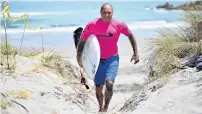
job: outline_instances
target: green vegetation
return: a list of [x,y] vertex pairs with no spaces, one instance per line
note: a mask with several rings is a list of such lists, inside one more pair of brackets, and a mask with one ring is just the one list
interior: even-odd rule
[[1,95],[0,97],[1,105],[1,109],[5,109],[9,107],[11,104],[11,102],[9,101]]
[[20,55],[26,57],[36,56],[41,53],[43,53],[37,50],[32,50],[30,51],[25,51],[19,54]]
[[[155,72],[154,76],[152,77],[161,77],[168,76],[173,73],[173,71],[184,68],[180,61],[181,59],[186,57],[190,58],[197,54],[202,53],[201,46],[202,45],[201,40],[197,35],[197,24],[201,19],[202,21],[202,12],[198,11],[197,8],[199,8],[199,7],[194,7],[192,8],[196,8],[195,10],[189,11],[184,11],[183,14],[183,20],[189,24],[191,25],[189,26],[184,26],[177,28],[179,29],[172,30],[165,28],[161,29],[158,31],[159,35],[160,36],[156,38],[151,40],[151,47],[148,47],[154,52],[149,55],[149,63],[151,66],[153,71],[151,72]],[[201,9],[202,6],[200,6]]]
[[[73,71],[77,69],[73,69],[73,66],[66,60],[61,56],[60,55],[53,52],[47,52],[43,53],[39,51],[35,50],[31,50],[19,52],[14,46],[9,43],[8,44],[6,49],[6,44],[5,42],[1,42],[1,54],[0,52],[1,61],[0,59],[1,65],[1,71],[8,69],[11,73],[14,73],[16,68],[16,57],[18,56],[29,57],[38,58],[36,59],[42,63],[38,65],[37,65],[34,71],[44,71],[40,69],[44,69],[48,70],[48,69],[52,71],[56,74],[61,76],[64,78],[71,79],[69,78],[74,78],[78,77],[75,71]],[[8,68],[8,64],[9,65],[9,69],[6,68]],[[7,60],[8,58],[8,62]]]
[[[1,51],[0,55],[1,59],[0,58],[1,66],[1,70],[6,69],[10,71],[12,73],[16,72],[15,71],[16,63],[16,55],[25,56],[23,57],[28,57],[35,56],[41,53],[40,51],[35,50],[20,52],[19,54],[19,51],[11,44],[9,43],[8,42],[6,47],[6,42],[4,41],[3,40],[0,44],[1,49],[0,50]],[[8,68],[9,65],[9,70]]]
[[1,55],[13,55],[17,53],[17,49],[10,44],[8,42],[7,47],[6,49],[6,44],[3,40],[0,45],[1,45]]
[[43,54],[45,55],[40,55],[42,56],[41,58],[41,62],[42,66],[44,66],[48,68],[52,69],[56,71],[55,73],[63,77],[64,78],[68,79],[72,78],[76,78],[77,77],[76,74],[75,75],[72,65],[68,62],[70,61],[65,60],[63,57],[58,54],[50,52],[48,53]]
[[16,64],[15,56],[17,53],[17,49],[10,44],[8,42],[6,47],[6,43],[2,41],[0,45],[1,49],[0,57],[2,58],[0,59],[1,65],[1,70],[3,69],[7,69],[9,65],[9,69],[8,70],[12,71],[10,72],[15,72],[15,62]]

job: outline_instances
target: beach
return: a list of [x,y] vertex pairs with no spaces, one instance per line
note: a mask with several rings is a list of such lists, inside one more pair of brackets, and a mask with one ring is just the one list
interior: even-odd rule
[[[13,73],[4,69],[6,65],[2,63],[1,76],[1,100],[3,100],[1,107],[3,114],[64,114],[68,113],[75,114],[89,114],[98,112],[98,105],[95,94],[95,87],[93,81],[86,76],[87,82],[91,89],[87,91],[80,81],[79,67],[76,58],[76,51],[73,39],[73,32],[79,27],[84,27],[89,21],[99,17],[100,6],[104,1],[79,2],[73,1],[55,1],[51,2],[43,1],[14,1],[10,3],[10,10],[13,18],[19,17],[20,15],[25,13],[29,14],[29,28],[35,28],[40,25],[44,25],[43,29],[31,30],[24,30],[24,21],[13,23],[8,21],[6,30],[8,42],[20,52],[29,52],[35,50],[42,52],[38,55],[26,57],[19,55],[15,55],[15,67]],[[114,94],[110,103],[108,113],[127,113],[138,114],[142,113],[149,114],[157,114],[161,113],[166,114],[182,114],[186,113],[197,114],[202,114],[201,110],[202,104],[201,97],[202,77],[201,72],[196,72],[195,68],[185,69],[174,74],[169,78],[156,80],[153,82],[149,81],[149,75],[150,71],[147,59],[149,53],[151,53],[151,44],[150,40],[159,36],[157,31],[161,28],[168,28],[174,30],[179,26],[188,25],[180,19],[181,11],[169,11],[161,9],[156,9],[155,6],[164,3],[163,1],[157,1],[153,2],[147,1],[110,1],[114,6],[115,11],[114,18],[126,23],[134,35],[137,43],[138,52],[140,59],[140,63],[134,64],[130,61],[133,54],[132,47],[127,37],[122,34],[117,44],[118,48],[118,52],[120,59],[119,68],[114,85]],[[1,40],[3,41],[5,37],[5,30],[2,25],[1,30]],[[176,5],[184,2],[182,1],[171,1]],[[19,49],[22,41],[22,50]],[[91,14],[91,16],[86,16],[86,14]],[[12,91],[17,91],[17,93],[12,93]],[[46,58],[42,58],[45,54]]]
[[[127,36],[121,35],[117,44],[119,48],[120,61],[118,74],[115,81],[114,86],[114,94],[110,103],[109,108],[109,112],[116,112],[123,106],[127,99],[128,99],[138,90],[147,84],[149,80],[148,78],[149,74],[149,68],[147,64],[144,60],[148,53],[149,40],[155,37],[158,35],[156,31],[158,27],[155,29],[135,29],[131,28],[131,29],[135,36],[137,42],[138,52],[140,57],[140,61],[138,64],[134,65],[130,60],[133,54],[132,47]],[[55,52],[62,56],[72,64],[79,68],[78,64],[76,60],[76,51],[73,42],[73,29],[67,31],[63,31],[51,32],[47,31],[43,32],[43,37],[41,37],[41,32],[29,32],[25,34],[25,38],[23,42],[22,51],[25,50],[29,51],[34,49],[35,50],[42,51],[42,42],[41,38],[43,38],[43,42],[44,50],[47,53]],[[89,95],[95,100],[93,102],[97,105],[89,106],[94,108],[87,109],[88,114],[92,112],[95,113],[97,109],[98,105],[95,98],[95,90],[93,89]],[[73,109],[69,107],[72,113],[83,113],[79,107],[72,105]],[[20,41],[18,37],[15,38],[19,40],[12,40],[14,45],[19,48]],[[93,80],[91,80],[86,77],[88,80],[88,84],[93,88],[94,86]],[[8,34],[14,36],[20,36],[20,31]],[[58,110],[62,108],[62,107],[55,111],[64,113]],[[46,112],[48,113],[51,109],[47,109]],[[89,103],[93,103],[90,100]],[[43,108],[41,111],[45,111]],[[50,90],[44,90],[47,91],[52,91]],[[57,101],[51,100],[55,102]],[[46,105],[48,106],[52,104]],[[3,87],[7,88],[6,86]]]
[[[125,101],[142,86],[149,81],[147,76],[149,72],[145,63],[141,59],[145,53],[143,48],[147,45],[147,40],[144,40],[144,38],[137,38],[138,48],[140,56],[140,61],[138,64],[134,65],[130,60],[133,53],[132,48],[127,37],[123,36],[120,38],[125,38],[123,42],[117,44],[119,45],[120,65],[119,70],[114,86],[114,95],[111,101],[109,108],[109,112],[115,112],[123,106]],[[41,73],[29,72],[31,73],[26,74],[26,72],[34,68],[32,65],[36,66],[38,62],[33,62],[38,60],[32,59],[33,60],[27,59],[29,60],[21,58],[25,61],[23,67],[21,61],[18,68],[15,72],[21,73],[25,73],[24,76],[17,75],[18,79],[15,81],[9,77],[5,83],[1,83],[2,87],[1,92],[9,90],[27,90],[32,91],[32,95],[41,92],[49,92],[54,91],[54,87],[61,87],[65,93],[60,93],[62,94],[75,92],[67,85],[62,87],[64,81],[56,78],[56,76],[49,72],[45,74]],[[59,105],[66,105],[54,98],[54,96],[50,97],[50,101],[54,102],[58,102],[58,107],[50,108],[46,109],[41,107],[48,107],[52,106],[51,103],[44,104],[45,101],[39,100],[38,103],[27,101],[27,102],[19,100],[19,102],[23,103],[32,113],[37,112],[44,112],[49,113],[54,110],[58,113],[62,114],[66,112],[77,113],[85,113],[73,103],[71,107],[67,106],[62,107]],[[56,53],[61,55],[73,65],[79,68],[78,64],[76,60],[76,53],[74,45],[68,46],[45,47],[45,51],[49,54],[53,48]],[[89,113],[96,113],[98,106],[96,101],[94,85],[93,81],[86,77],[89,85],[92,90],[88,92],[89,98],[94,100],[85,101],[91,104],[87,110],[85,106],[81,106]],[[36,85],[31,81],[34,80],[41,84],[36,86]],[[15,83],[21,85],[20,87],[14,88]],[[38,105],[41,109],[35,109],[38,107],[33,107],[32,105]],[[78,79],[76,79],[76,82],[79,82],[80,75],[77,75]],[[34,95],[33,97],[36,99],[40,99],[39,97]],[[81,91],[77,90],[78,92],[87,91],[86,89]],[[41,49],[40,47],[36,47],[36,50]],[[8,86],[12,83],[13,86]],[[61,109],[66,109],[62,112]],[[2,78],[3,81],[6,78]],[[23,85],[23,79],[25,83]],[[28,102],[30,105],[26,105]],[[25,66],[30,66],[26,68]],[[38,80],[43,80],[41,81]]]
[[[184,112],[196,114],[201,112],[200,108],[202,102],[200,97],[201,91],[201,82],[202,76],[200,72],[195,72],[195,69],[186,69],[177,73],[172,76],[171,80],[166,79],[149,82],[149,72],[148,65],[143,61],[148,52],[146,47],[150,44],[146,38],[136,38],[140,57],[140,62],[135,65],[129,61],[132,55],[132,49],[129,41],[125,40],[124,42],[118,43],[119,48],[120,64],[118,73],[114,85],[114,94],[110,103],[107,114],[116,113],[128,113],[135,114],[144,113],[151,114],[166,113],[168,114],[178,112],[178,114],[183,114]],[[39,68],[38,70],[34,70],[37,65],[40,64],[39,57],[33,57],[29,58],[17,56],[16,73],[12,74],[5,72],[6,71],[1,72],[1,92],[4,93],[11,90],[24,92],[22,98],[8,97],[25,106],[30,114],[40,113],[47,114],[62,114],[67,113],[78,114],[82,114],[86,113],[91,114],[97,113],[98,109],[98,104],[95,95],[95,87],[93,81],[86,77],[90,90],[86,90],[85,87],[80,84],[80,78],[74,45],[70,46],[45,47],[46,53],[50,53],[53,48],[55,52],[61,55],[64,59],[69,61],[71,69],[67,66],[67,70],[76,73],[76,78],[71,79],[61,78],[52,72],[54,70],[47,70],[43,68]],[[15,112],[17,114],[26,114],[25,109],[21,108],[17,105],[12,104],[8,109],[2,110],[2,114],[6,113],[11,114]],[[158,89],[153,90],[154,86]],[[186,108],[187,106],[191,106],[190,108]],[[127,38],[123,36],[122,38]]]

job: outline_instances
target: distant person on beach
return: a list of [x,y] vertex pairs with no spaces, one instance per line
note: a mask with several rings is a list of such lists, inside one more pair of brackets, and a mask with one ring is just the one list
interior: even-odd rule
[[[90,35],[93,34],[96,36],[99,42],[101,51],[101,57],[98,69],[95,76],[94,81],[96,88],[96,95],[99,105],[99,112],[106,112],[108,108],[111,99],[113,95],[113,85],[115,81],[115,78],[117,74],[119,66],[119,59],[118,48],[117,44],[120,34],[123,34],[128,37],[130,42],[133,49],[133,53],[132,57],[130,61],[133,62],[134,60],[134,64],[138,63],[139,59],[137,47],[135,38],[133,34],[126,24],[124,22],[120,22],[112,18],[113,14],[113,8],[111,4],[107,3],[106,3],[101,6],[100,12],[102,17],[88,23],[84,29],[81,35],[77,50],[77,61],[80,67],[83,67],[82,63],[81,56],[85,43],[85,42]],[[105,84],[106,84],[106,89],[104,94],[104,96],[102,91]],[[105,103],[103,107],[103,104],[103,96],[105,99]]]

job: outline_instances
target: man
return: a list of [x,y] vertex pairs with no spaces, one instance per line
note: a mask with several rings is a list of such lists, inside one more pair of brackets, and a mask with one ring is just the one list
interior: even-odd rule
[[[131,59],[131,63],[134,59],[134,64],[138,63],[139,59],[137,47],[134,35],[132,33],[124,22],[120,22],[112,18],[113,14],[113,8],[111,4],[107,3],[106,3],[101,6],[100,14],[101,12],[101,18],[99,18],[95,20],[88,23],[84,29],[81,35],[77,50],[77,60],[80,67],[84,67],[82,65],[81,56],[85,43],[85,42],[90,35],[93,34],[96,36],[99,42],[101,51],[101,58],[99,66],[95,76],[94,82],[96,86],[96,95],[99,105],[99,112],[107,111],[109,103],[112,97],[113,93],[113,86],[118,69],[119,65],[119,59],[117,42],[121,33],[128,37],[133,49],[133,54]],[[103,108],[103,92],[102,92],[104,84],[106,84],[105,97],[105,103]]]

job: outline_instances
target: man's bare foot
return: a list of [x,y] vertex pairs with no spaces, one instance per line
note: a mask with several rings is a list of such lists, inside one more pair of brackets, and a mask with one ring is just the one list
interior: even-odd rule
[[107,113],[108,108],[108,105],[107,104],[109,103],[105,104],[103,109],[105,113],[106,111]]
[[104,112],[104,110],[105,109],[101,108],[100,107],[99,112]]
[[102,111],[107,112],[107,108],[103,108],[105,109]]

